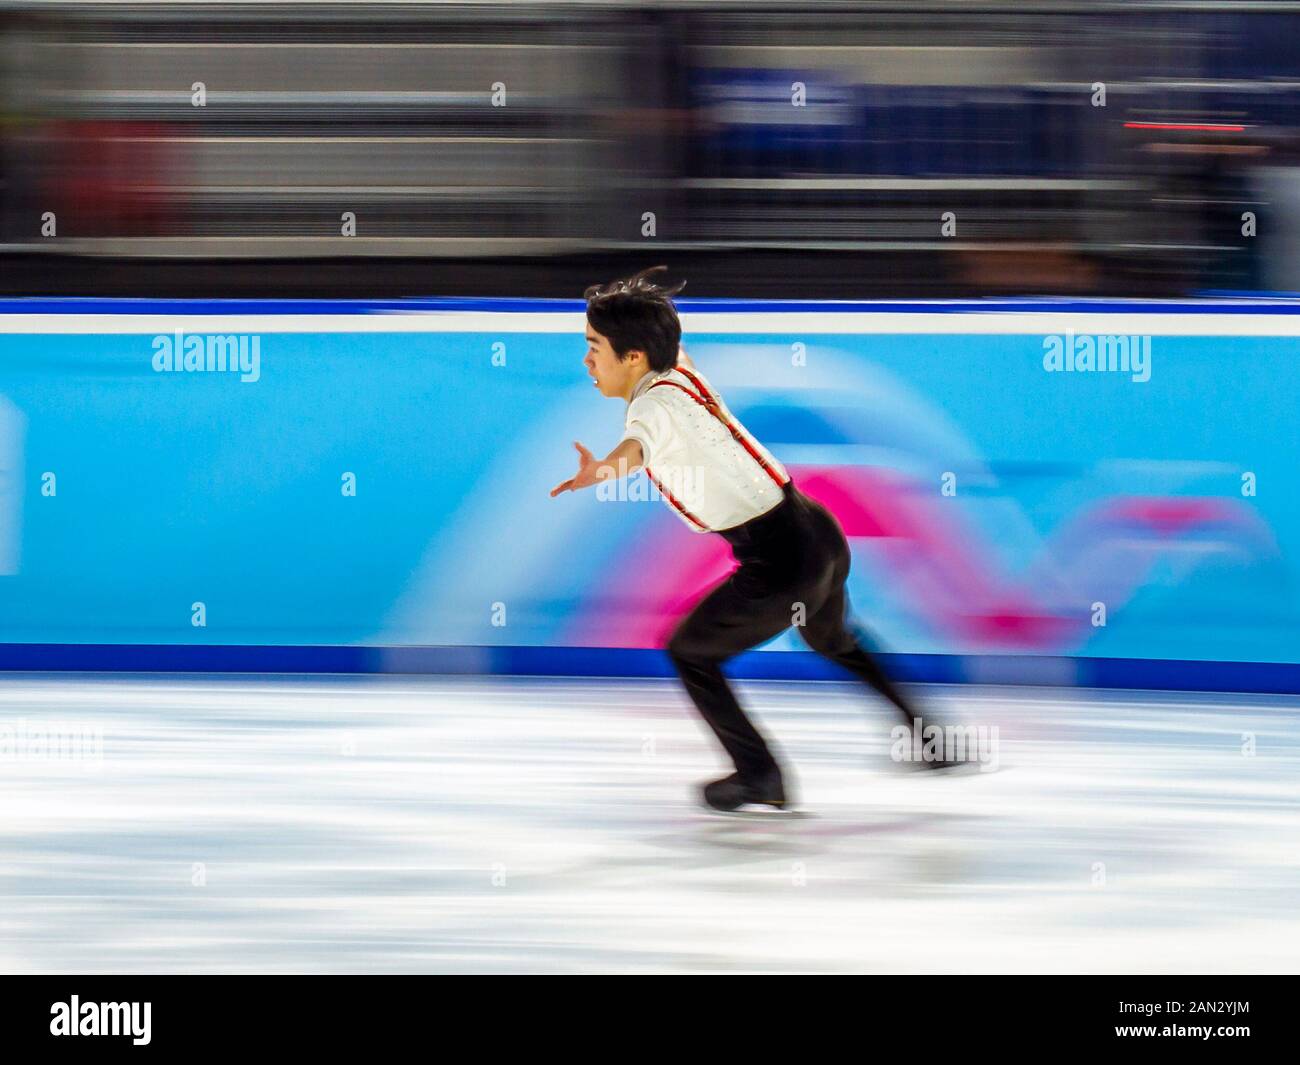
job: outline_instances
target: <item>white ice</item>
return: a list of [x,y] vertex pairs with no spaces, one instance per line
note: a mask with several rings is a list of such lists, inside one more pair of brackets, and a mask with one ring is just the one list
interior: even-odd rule
[[[44,677],[0,677],[0,969],[7,972],[1256,972],[1300,969],[1300,831],[1296,787],[1300,756],[1300,698],[966,687],[917,689],[933,712],[999,728],[998,771],[957,776],[902,771],[890,760],[889,711],[851,684],[743,684],[742,696],[793,766],[803,818],[718,818],[695,806],[695,785],[724,768],[713,743],[675,683],[643,680]],[[51,758],[49,733],[92,729],[82,750]]]

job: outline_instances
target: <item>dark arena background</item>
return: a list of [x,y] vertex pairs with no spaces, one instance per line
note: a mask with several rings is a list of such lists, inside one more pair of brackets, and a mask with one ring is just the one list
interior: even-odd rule
[[[1300,5],[1287,3],[0,3],[0,971],[122,978],[100,997],[147,997],[128,978],[177,974],[1037,974],[1141,977],[1126,1011],[1106,1001],[1066,1020],[1121,1042],[1172,998],[1251,999],[1245,979],[1297,970],[1300,728]],[[602,457],[623,435],[624,404],[603,403],[584,367],[585,289],[660,264],[677,280],[684,349],[805,493],[835,513],[852,547],[852,610],[888,670],[967,747],[965,772],[919,772],[928,736],[900,732],[883,701],[808,650],[795,628],[727,663],[741,700],[792,768],[799,810],[724,818],[699,806],[697,784],[728,767],[663,651],[678,619],[736,564],[720,537],[691,534],[644,475],[551,499],[581,440]],[[1256,1016],[1178,1015],[1183,1026],[1264,1028]]]

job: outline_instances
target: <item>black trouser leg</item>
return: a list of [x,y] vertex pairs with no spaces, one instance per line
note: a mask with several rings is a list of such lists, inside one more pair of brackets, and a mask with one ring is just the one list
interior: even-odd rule
[[905,717],[909,723],[921,713],[890,679],[878,662],[862,645],[849,626],[847,593],[841,583],[801,630],[802,636],[813,650],[856,675],[895,706]]
[[724,661],[781,633],[799,618],[802,636],[814,650],[852,672],[891,702],[910,722],[919,713],[848,628],[845,585],[850,565],[849,546],[839,525],[828,510],[787,486],[785,504],[754,522],[723,534],[731,543],[741,567],[703,599],[675,631],[667,649],[693,701],[730,756],[742,777],[751,778],[769,773],[778,766],[763,737],[744,714],[721,670]]
[[668,645],[669,654],[693,702],[731,758],[741,776],[748,780],[764,776],[779,768],[765,740],[745,714],[720,668],[727,659],[774,637],[790,626],[792,618],[791,597],[771,595],[758,597],[740,592],[738,582],[749,591],[755,582],[754,572],[743,567],[709,593],[679,625]]

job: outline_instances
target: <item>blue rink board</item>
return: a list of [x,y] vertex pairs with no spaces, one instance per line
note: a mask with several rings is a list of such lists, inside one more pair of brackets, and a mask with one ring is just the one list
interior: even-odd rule
[[[634,580],[614,586],[607,576],[642,558],[671,581],[665,560],[694,545],[662,502],[601,507],[591,498],[546,499],[546,488],[567,475],[572,438],[602,449],[619,439],[622,410],[594,395],[583,373],[581,336],[519,329],[520,315],[582,311],[582,301],[433,298],[377,301],[6,299],[0,315],[51,314],[68,326],[0,333],[0,459],[19,475],[0,479],[0,669],[195,672],[479,673],[665,677],[672,669],[655,644],[655,608]],[[738,415],[805,483],[887,471],[926,531],[908,543],[854,536],[853,606],[896,671],[906,679],[1265,692],[1300,692],[1300,506],[1291,482],[1300,466],[1295,321],[1300,299],[1213,300],[677,301],[693,317],[686,344]],[[198,316],[438,315],[456,311],[506,315],[497,329],[264,333],[257,381],[155,371],[151,339]],[[1156,312],[1194,323],[1185,335],[1151,335],[1151,376],[1044,372],[1045,339],[1081,314],[1148,315]],[[820,679],[841,676],[787,635],[730,663],[735,677]],[[905,314],[897,333],[843,328],[807,336],[780,329],[782,314]],[[1041,315],[1042,333],[928,332],[917,315],[978,316]],[[764,315],[764,332],[707,332],[709,314]],[[150,315],[150,329],[95,332],[84,315]],[[1278,334],[1237,334],[1221,315],[1273,316]],[[947,503],[930,491],[952,469],[963,488]],[[339,471],[355,471],[358,494],[340,497]],[[1098,599],[1110,608],[1104,627],[1083,621]],[[811,356],[796,373],[788,363],[794,343]],[[997,634],[1007,615],[1023,632],[1008,642]],[[509,352],[508,371],[491,366],[495,343]],[[509,605],[509,625],[489,620],[495,602]],[[205,602],[205,626],[193,626],[192,602]],[[1240,490],[1247,470],[1258,494]]]

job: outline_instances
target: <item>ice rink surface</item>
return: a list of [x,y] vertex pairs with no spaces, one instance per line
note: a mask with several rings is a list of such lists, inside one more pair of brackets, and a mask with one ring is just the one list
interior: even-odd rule
[[[5,676],[0,680],[0,968],[7,972],[1293,972],[1300,968],[1300,699],[1011,688],[918,688],[934,716],[999,727],[998,771],[955,776],[902,770],[890,758],[889,711],[852,684],[742,684],[743,698],[792,765],[804,818],[719,818],[695,806],[695,785],[724,767],[711,738],[672,682],[438,678],[182,678]],[[83,747],[53,755],[51,737],[79,729]]]

